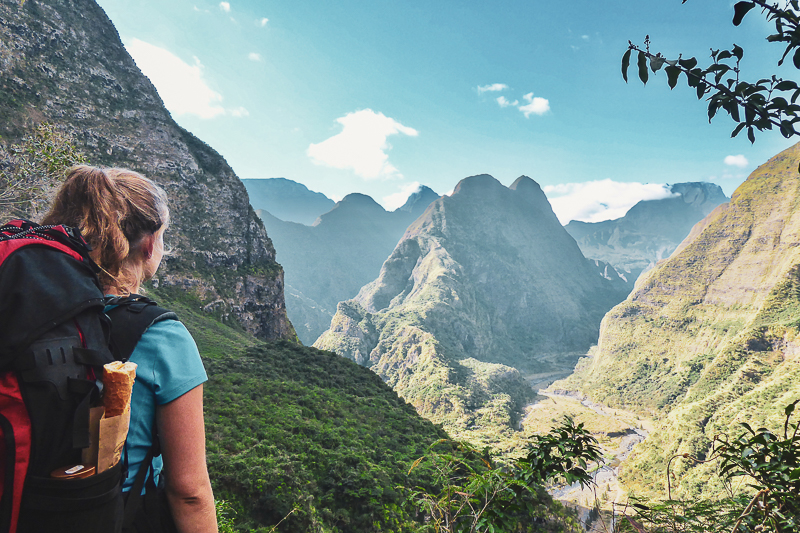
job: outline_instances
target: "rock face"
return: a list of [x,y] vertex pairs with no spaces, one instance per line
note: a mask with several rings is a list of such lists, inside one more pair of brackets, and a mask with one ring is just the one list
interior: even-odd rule
[[694,226],[720,204],[728,201],[720,187],[712,183],[695,182],[671,185],[671,190],[674,196],[666,199],[641,201],[635,205],[620,219],[592,223],[572,221],[564,227],[577,242],[586,257],[611,263],[632,285],[643,271],[653,267],[657,262],[669,257]]
[[371,367],[422,413],[457,433],[474,425],[492,425],[501,419],[510,422],[531,393],[517,369],[529,372],[547,369],[540,359],[545,355],[583,351],[596,341],[601,317],[628,293],[618,291],[598,271],[596,265],[584,258],[575,242],[560,225],[539,185],[529,178],[521,177],[508,189],[488,174],[462,179],[451,196],[438,199],[409,228],[380,271],[378,278],[363,288],[355,299],[340,303],[329,329],[314,345],[334,351]]
[[335,202],[321,193],[310,191],[305,185],[283,178],[269,178],[267,179],[242,179],[249,195],[251,204],[256,211],[263,210],[283,221],[312,225],[320,215],[334,208]]
[[174,123],[149,80],[143,76],[123,47],[115,28],[100,7],[91,0],[28,0],[21,6],[14,1],[0,3],[0,132],[5,147],[21,138],[36,123],[48,121],[75,135],[79,147],[95,165],[128,167],[149,176],[166,189],[171,201],[172,224],[166,240],[174,253],[166,258],[155,283],[164,288],[190,291],[221,318],[236,322],[256,336],[267,339],[294,338],[293,329],[285,314],[282,269],[275,261],[275,252],[263,226],[251,208],[246,190],[221,155]]
[[329,211],[318,218],[312,227],[280,220],[271,214],[261,211],[260,215],[279,252],[278,259],[286,270],[286,288],[287,310],[301,340],[304,344],[311,344],[328,328],[338,303],[354,297],[362,286],[373,280],[410,223],[416,219],[438,195],[427,187],[411,197],[403,208],[389,213],[369,196],[354,193],[346,196]]
[[[800,396],[800,176],[797,171],[800,145],[795,145],[758,168],[734,193],[729,203],[719,206],[701,222],[668,260],[643,275],[629,298],[610,311],[603,321],[596,355],[567,386],[580,389],[606,404],[629,407],[663,417],[661,425],[645,442],[626,471],[625,482],[639,493],[662,487],[667,460],[674,454],[689,453],[702,457],[708,453],[713,435],[726,433],[738,436],[742,431],[737,422],[776,429],[783,426],[783,408]],[[672,470],[677,475],[672,494],[720,493],[723,488],[707,480],[716,463],[695,468],[691,461],[677,461]]]

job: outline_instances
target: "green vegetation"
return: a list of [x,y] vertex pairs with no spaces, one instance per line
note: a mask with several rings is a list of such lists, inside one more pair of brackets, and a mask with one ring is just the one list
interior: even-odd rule
[[[705,532],[713,531],[739,533],[794,533],[800,528],[800,445],[799,424],[790,420],[800,399],[784,408],[785,420],[782,433],[763,428],[754,431],[748,423],[741,423],[747,432],[729,443],[725,438],[715,439],[715,448],[708,459],[693,457],[687,453],[682,456],[693,461],[719,461],[719,475],[728,490],[727,496],[717,500],[668,500],[655,503],[639,501],[633,505],[637,515],[622,520],[619,531],[640,533]],[[743,478],[747,484],[746,491],[736,490],[737,478]]]
[[[775,75],[752,83],[742,79],[741,63],[744,56],[743,48],[734,44],[730,50],[711,50],[712,63],[707,68],[699,67],[695,57],[669,60],[660,53],[651,53],[649,35],[645,39],[643,48],[629,42],[629,47],[622,57],[622,74],[626,82],[632,52],[637,52],[637,69],[640,80],[646,85],[649,77],[648,66],[654,74],[663,67],[667,76],[668,85],[674,89],[682,74],[690,88],[695,89],[699,100],[707,96],[709,122],[720,109],[724,110],[737,125],[730,136],[735,137],[746,127],[749,141],[755,142],[755,129],[762,131],[777,128],[785,138],[789,138],[797,134],[795,126],[800,119],[800,105],[795,103],[800,95],[800,86],[795,81],[783,79]],[[746,0],[737,2],[734,6],[733,24],[737,27],[751,10],[758,7],[768,23],[775,26],[775,33],[767,35],[766,41],[786,44],[777,65],[781,65],[790,54],[795,68],[800,68],[800,1],[792,0],[771,3],[764,0]]]
[[403,506],[404,498],[398,487],[409,484],[432,487],[434,481],[428,469],[419,469],[407,477],[412,462],[424,453],[430,443],[446,437],[446,433],[421,417],[371,371],[337,355],[285,341],[265,344],[200,312],[192,298],[176,299],[173,293],[151,288],[150,292],[163,305],[176,311],[195,337],[209,375],[205,397],[208,460],[216,497],[229,503],[222,516],[234,520],[237,528],[267,531],[280,522],[275,531],[326,531],[335,532],[403,531],[415,529],[417,521]]
[[596,441],[580,424],[576,425],[570,418],[566,418],[561,425],[545,435],[534,435],[527,444],[522,456],[506,468],[498,467],[487,448],[480,452],[468,444],[449,441],[440,441],[434,444],[426,455],[415,462],[411,471],[422,466],[429,466],[435,473],[438,489],[434,491],[418,488],[409,493],[409,503],[429,517],[418,531],[435,533],[518,532],[578,532],[583,530],[573,515],[552,499],[543,488],[548,485],[578,483],[589,486],[593,482],[588,468],[602,458]]
[[35,220],[48,208],[50,196],[64,178],[65,172],[71,166],[88,162],[86,156],[76,148],[73,136],[48,123],[41,123],[17,144],[13,144],[7,149],[8,155],[0,165],[0,219],[5,220],[14,217],[20,217]]
[[[556,388],[583,391],[597,401],[613,407],[622,407],[657,418],[656,428],[624,464],[619,478],[628,490],[643,497],[658,498],[667,492],[664,476],[670,457],[686,453],[698,457],[710,457],[714,434],[730,434],[745,420],[755,427],[772,427],[782,418],[782,407],[800,395],[800,369],[797,364],[800,320],[800,256],[788,237],[800,228],[797,217],[800,181],[796,170],[800,147],[792,147],[761,166],[734,194],[730,204],[707,220],[704,231],[682,245],[683,249],[660,266],[645,274],[628,300],[611,310],[605,319],[596,355],[580,365],[575,374]],[[674,497],[719,499],[727,493],[724,483],[717,477],[714,465],[678,458],[671,465],[677,480],[672,488]]]

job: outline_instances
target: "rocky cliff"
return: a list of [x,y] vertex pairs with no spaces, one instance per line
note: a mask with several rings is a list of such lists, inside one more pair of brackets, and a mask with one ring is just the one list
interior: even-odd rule
[[[625,472],[625,482],[638,493],[662,489],[667,461],[674,454],[690,453],[701,458],[707,456],[713,435],[726,433],[738,435],[742,430],[737,423],[747,421],[754,427],[781,427],[784,407],[800,396],[800,193],[800,176],[797,169],[800,158],[800,145],[795,145],[758,168],[734,193],[729,203],[719,206],[693,230],[692,234],[669,259],[641,277],[634,292],[606,315],[601,330],[597,353],[571,380],[556,386],[581,389],[598,401],[654,414],[662,420],[659,427],[644,443]],[[709,473],[717,466],[714,462],[700,466],[683,459],[673,461],[673,494],[687,495],[722,492]]]
[[632,286],[641,272],[653,267],[657,262],[670,256],[691,230],[693,226],[705,217],[718,205],[729,200],[719,186],[711,183],[695,182],[674,184],[670,188],[674,196],[665,199],[640,201],[629,210],[623,218],[593,223],[572,221],[564,227],[575,239],[586,257],[610,263],[625,276]]
[[286,270],[286,288],[287,310],[301,340],[306,344],[312,344],[327,328],[339,302],[354,297],[362,286],[373,280],[410,223],[425,211],[428,205],[440,196],[425,186],[418,194],[412,196],[403,208],[389,213],[369,196],[355,193],[348,195],[316,220],[312,227],[280,220],[269,213],[260,212],[263,221],[279,252],[278,259]]
[[491,176],[481,175],[461,180],[452,195],[435,201],[410,227],[383,266],[377,279],[365,286],[353,300],[340,303],[329,329],[315,344],[370,366],[423,414],[443,424],[455,434],[474,428],[511,424],[531,393],[519,370],[530,372],[552,369],[546,359],[554,355],[584,351],[596,341],[602,315],[628,293],[617,291],[581,253],[574,240],[561,227],[539,185],[523,176],[507,189]]
[[23,3],[5,0],[0,5],[0,131],[4,149],[24,136],[37,123],[48,122],[72,134],[92,164],[128,167],[149,176],[164,187],[171,199],[172,223],[167,239],[172,250],[154,282],[163,289],[189,292],[208,311],[229,322],[238,323],[249,332],[266,339],[290,338],[295,335],[285,313],[282,270],[275,260],[275,252],[263,226],[251,208],[245,188],[220,154],[174,123],[151,83],[143,76],[122,45],[117,32],[101,8],[91,0],[29,0]]

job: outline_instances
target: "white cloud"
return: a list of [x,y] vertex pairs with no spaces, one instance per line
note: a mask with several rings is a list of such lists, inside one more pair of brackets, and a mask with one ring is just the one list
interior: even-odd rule
[[269,19],[265,17],[263,18],[262,18],[257,22],[261,27],[265,27],[269,20]]
[[261,56],[260,54],[255,52],[252,52],[248,54],[248,59],[252,61],[259,61],[261,60]]
[[[188,64],[167,50],[137,39],[131,39],[125,43],[126,48],[140,69],[150,80],[156,88],[167,109],[174,115],[194,115],[204,119],[208,119],[229,113],[221,104],[223,99],[222,95],[210,88],[203,76],[203,66],[198,58],[194,57],[194,64]],[[241,109],[229,112],[234,116],[242,116]]]
[[641,200],[651,200],[667,198],[674,196],[667,185],[661,184],[644,184],[636,182],[616,182],[609,179],[578,183],[573,183],[545,186],[543,189],[561,223],[565,224],[572,220],[579,220],[589,222],[596,222],[620,218],[632,207]]
[[419,133],[414,129],[403,125],[393,119],[369,109],[365,109],[350,113],[335,120],[344,127],[341,132],[320,143],[308,145],[307,154],[314,163],[340,169],[352,169],[357,175],[367,179],[401,177],[400,173],[388,160],[387,151],[392,147],[386,142],[389,135],[402,134],[415,137]]
[[500,106],[501,107],[503,108],[511,106],[517,106],[518,104],[518,100],[515,100],[512,102],[508,100],[503,96],[499,96],[496,100]]
[[506,84],[494,83],[496,84],[491,84],[483,86],[477,86],[477,90],[479,94],[483,94],[485,92],[496,92],[508,89],[508,87]]
[[223,1],[219,3],[219,8],[224,12],[228,13],[231,11],[231,7],[229,2],[227,2]]
[[246,108],[242,107],[237,107],[239,108],[232,109],[228,111],[231,116],[239,118],[249,116],[249,112]]
[[581,38],[582,39],[585,41],[589,41],[590,38],[589,35],[582,35]]
[[740,154],[741,155],[729,155],[725,157],[724,162],[727,165],[732,166],[736,166],[740,168],[748,167],[749,162],[745,156]]
[[523,96],[523,99],[527,101],[527,105],[520,106],[519,109],[525,116],[527,119],[531,114],[542,115],[550,110],[549,102],[547,99],[539,97],[534,97],[532,92]]
[[421,186],[419,182],[415,181],[402,187],[400,191],[382,198],[382,206],[389,211],[392,211],[404,205],[407,200],[408,200],[409,196],[419,191]]

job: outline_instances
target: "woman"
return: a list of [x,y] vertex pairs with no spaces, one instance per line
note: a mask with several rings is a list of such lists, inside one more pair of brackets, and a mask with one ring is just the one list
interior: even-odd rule
[[[152,461],[157,483],[163,470],[164,492],[179,532],[217,532],[213,494],[206,466],[203,409],[203,384],[207,379],[196,345],[184,325],[175,320],[165,320],[154,324],[144,333],[130,358],[138,367],[132,397],[130,428],[125,448],[129,462],[128,475],[122,490],[128,492],[139,469],[150,467],[142,463],[153,442],[153,428],[157,427],[162,455]],[[170,220],[165,192],[150,180],[130,170],[112,168],[104,169],[82,165],[71,168],[42,224],[63,224],[79,228],[93,249],[90,255],[100,268],[99,278],[105,294],[123,296],[138,293],[141,283],[155,275],[164,253],[163,236]]]

